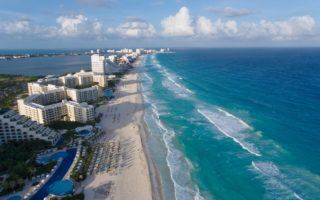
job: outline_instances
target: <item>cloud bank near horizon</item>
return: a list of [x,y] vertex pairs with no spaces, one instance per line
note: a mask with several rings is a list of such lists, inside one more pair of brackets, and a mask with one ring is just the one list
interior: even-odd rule
[[[217,41],[229,39],[243,41],[259,40],[276,42],[287,41],[294,41],[314,38],[318,38],[317,23],[311,15],[293,16],[286,19],[271,21],[273,20],[262,19],[258,21],[244,21],[237,18],[228,19],[218,18],[212,19],[206,16],[193,16],[188,7],[183,6],[175,13],[168,16],[164,16],[157,26],[143,19],[133,17],[127,19],[122,23],[114,27],[106,26],[106,22],[96,19],[90,19],[84,14],[59,15],[55,20],[55,24],[48,26],[41,25],[32,20],[25,18],[3,21],[0,22],[0,39],[10,38],[19,39],[31,38],[38,39],[62,39],[66,40],[71,39],[88,39],[97,41],[115,39],[129,40],[136,39],[157,38],[167,40],[186,39],[194,41],[208,40],[211,41]],[[237,17],[252,14],[252,10],[228,8],[219,9],[211,7],[209,11],[221,14],[228,17]],[[97,4],[110,1],[96,0]],[[78,0],[84,3],[87,0]]]

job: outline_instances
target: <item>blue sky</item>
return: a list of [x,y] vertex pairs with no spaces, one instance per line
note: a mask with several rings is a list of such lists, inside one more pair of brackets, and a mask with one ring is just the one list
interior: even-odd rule
[[310,0],[215,0],[157,0],[153,1],[141,0],[37,0],[0,0],[0,48],[57,48],[126,47],[158,47],[162,46],[177,47],[210,47],[265,46],[320,46],[319,30],[320,9],[320,1]]

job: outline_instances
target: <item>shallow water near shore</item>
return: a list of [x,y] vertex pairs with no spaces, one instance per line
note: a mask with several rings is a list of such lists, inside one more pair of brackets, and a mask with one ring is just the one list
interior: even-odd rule
[[151,155],[162,177],[165,199],[317,199],[320,194],[320,152],[318,146],[320,139],[319,131],[320,107],[318,100],[320,96],[320,79],[318,75],[320,71],[319,49],[200,49],[196,50],[180,50],[173,54],[163,54],[147,55],[140,75],[143,98],[146,104],[145,118],[150,134],[148,145]]

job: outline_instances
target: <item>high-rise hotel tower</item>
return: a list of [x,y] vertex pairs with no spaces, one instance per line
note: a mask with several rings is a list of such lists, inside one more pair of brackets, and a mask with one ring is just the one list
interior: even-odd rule
[[92,72],[95,74],[105,74],[107,73],[105,67],[106,63],[106,59],[104,55],[100,55],[99,53],[96,53],[91,55],[91,64]]

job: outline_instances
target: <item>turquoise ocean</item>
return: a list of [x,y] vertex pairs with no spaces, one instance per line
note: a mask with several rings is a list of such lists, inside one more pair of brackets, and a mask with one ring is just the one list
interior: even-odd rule
[[221,200],[264,199],[320,199],[320,49],[304,48],[284,49],[180,49],[173,53],[167,53],[148,55],[144,58],[140,72],[141,88],[146,109],[144,118],[149,132],[147,144],[151,157],[160,173],[163,192],[166,199],[217,199]]
[[[150,133],[147,142],[151,157],[160,173],[164,197],[169,200],[208,199],[226,200],[295,199],[320,199],[320,48],[279,48],[255,49],[251,48],[227,49],[178,49],[173,53],[146,55],[139,74],[146,109],[144,118]],[[59,74],[90,68],[90,56],[57,56],[25,59],[0,60],[0,73],[34,75]],[[48,53],[53,51],[38,50],[34,52]],[[21,51],[11,50],[15,53]]]

